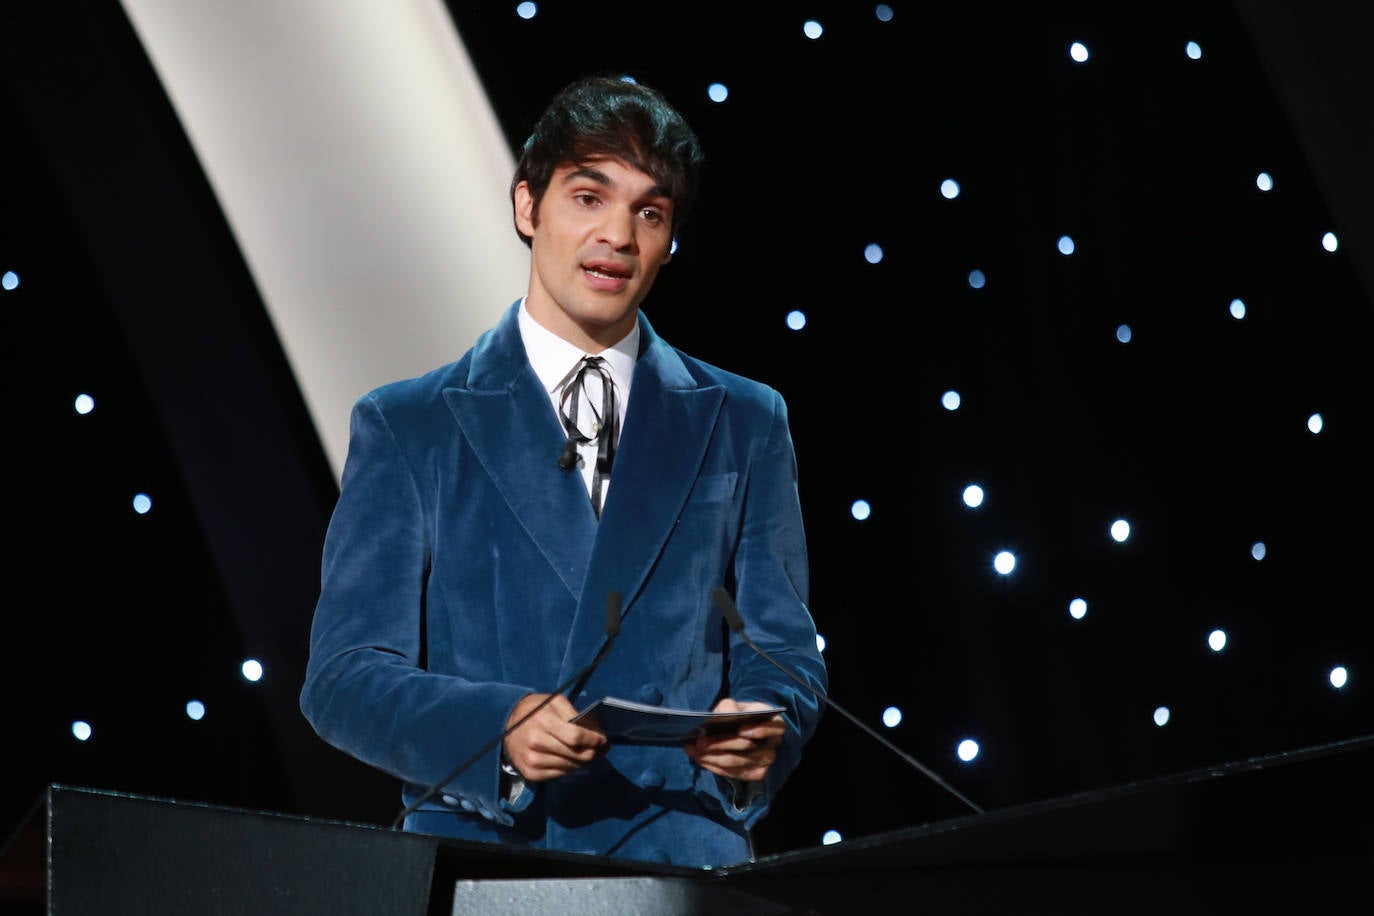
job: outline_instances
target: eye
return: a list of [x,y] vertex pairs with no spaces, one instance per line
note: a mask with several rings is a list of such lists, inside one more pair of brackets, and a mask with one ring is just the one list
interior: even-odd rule
[[643,219],[653,225],[657,225],[663,222],[663,214],[658,210],[651,207],[647,207],[640,210],[640,214]]
[[589,192],[579,192],[573,195],[573,199],[580,204],[588,207],[593,206],[598,202],[598,198],[593,194]]

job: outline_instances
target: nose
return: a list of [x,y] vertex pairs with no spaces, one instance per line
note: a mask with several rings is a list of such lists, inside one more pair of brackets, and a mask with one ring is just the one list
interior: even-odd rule
[[635,234],[634,213],[618,207],[607,207],[599,228],[599,241],[618,251],[633,251],[635,244]]

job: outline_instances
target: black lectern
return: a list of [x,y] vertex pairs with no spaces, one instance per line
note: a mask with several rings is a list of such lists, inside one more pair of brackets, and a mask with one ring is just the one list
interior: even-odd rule
[[[579,855],[523,850],[387,831],[374,827],[55,786],[46,795],[46,812],[0,854],[0,914],[40,912],[45,881],[50,914],[331,914],[477,914],[555,912],[562,916],[631,913],[661,914],[1036,913],[1271,913],[1369,910],[1374,867],[1374,742],[1372,736],[919,827],[713,870],[695,870]],[[26,868],[31,877],[26,902],[14,900]]]
[[[393,831],[371,826],[163,800],[54,785],[46,793],[46,894],[51,916],[122,913],[144,916],[244,916],[407,916],[557,912],[562,916],[586,913],[681,913],[744,914],[788,912],[785,908],[729,890],[709,871],[565,853],[525,850]],[[41,815],[5,850],[33,870],[44,823]],[[43,894],[29,882],[34,913]]]

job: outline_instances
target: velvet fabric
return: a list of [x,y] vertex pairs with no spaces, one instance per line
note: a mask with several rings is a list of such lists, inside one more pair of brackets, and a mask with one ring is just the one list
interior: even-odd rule
[[607,592],[623,595],[622,631],[613,649],[573,702],[580,709],[604,694],[680,708],[708,709],[724,696],[785,706],[787,733],[760,793],[738,809],[734,784],[694,765],[680,747],[614,745],[594,763],[559,780],[528,784],[513,803],[499,797],[499,759],[495,749],[407,820],[407,830],[705,867],[748,858],[747,828],[765,814],[816,725],[820,704],[734,637],[710,599],[711,589],[722,584],[734,594],[751,637],[821,691],[827,680],[807,606],[807,561],[785,405],[776,391],[692,359],[659,340],[642,314],[640,353],[607,499],[598,522],[579,473],[556,466],[565,436],[522,347],[514,306],[461,360],[416,379],[385,386],[358,399],[341,493],[328,533],[301,709],[324,740],[401,779],[407,803],[502,731],[513,706],[527,693],[549,691],[591,660],[603,641]]

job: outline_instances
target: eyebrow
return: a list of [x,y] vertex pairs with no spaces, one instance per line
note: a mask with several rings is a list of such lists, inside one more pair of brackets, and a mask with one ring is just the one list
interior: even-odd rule
[[[586,179],[607,187],[612,186],[614,183],[608,175],[600,170],[589,166],[582,166],[567,174],[563,180],[565,184],[570,183],[578,179]],[[646,191],[645,197],[657,197],[672,201],[672,193],[661,185],[656,184]]]

